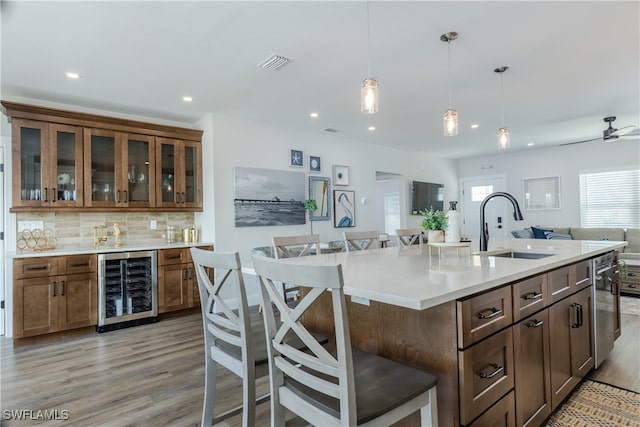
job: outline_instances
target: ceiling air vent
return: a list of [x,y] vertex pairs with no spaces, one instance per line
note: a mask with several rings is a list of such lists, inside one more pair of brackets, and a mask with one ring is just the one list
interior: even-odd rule
[[329,132],[333,133],[337,133],[338,131],[337,129],[333,128],[326,128],[323,130]]
[[285,65],[293,60],[293,58],[288,58],[281,55],[273,54],[268,57],[258,64],[258,66],[263,68],[269,70],[277,71]]

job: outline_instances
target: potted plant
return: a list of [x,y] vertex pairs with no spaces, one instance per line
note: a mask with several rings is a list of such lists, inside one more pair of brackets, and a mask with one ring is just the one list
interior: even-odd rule
[[311,228],[311,234],[313,234],[313,221],[311,218],[311,213],[317,211],[318,209],[317,204],[315,199],[306,199],[304,202],[304,209],[309,212],[309,220]]
[[427,240],[430,242],[442,242],[445,240],[444,233],[447,223],[447,218],[445,213],[440,210],[429,209],[421,212],[423,216],[421,225],[427,232]]

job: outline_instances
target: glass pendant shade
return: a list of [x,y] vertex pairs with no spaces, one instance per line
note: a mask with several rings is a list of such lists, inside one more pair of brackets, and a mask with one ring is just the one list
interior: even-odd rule
[[363,80],[361,88],[361,112],[365,114],[372,114],[377,113],[379,108],[379,104],[378,83],[376,79],[371,77]]
[[498,145],[500,149],[504,149],[509,148],[510,141],[510,137],[508,128],[507,127],[503,127],[498,130]]
[[444,136],[454,136],[458,135],[458,115],[456,109],[449,109],[444,112],[443,118],[443,130]]

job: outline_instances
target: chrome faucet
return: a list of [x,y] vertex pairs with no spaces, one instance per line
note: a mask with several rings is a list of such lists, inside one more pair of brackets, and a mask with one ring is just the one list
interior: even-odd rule
[[503,197],[508,199],[512,204],[514,208],[513,216],[516,221],[524,220],[519,205],[515,197],[508,193],[504,192],[494,192],[486,197],[481,203],[480,212],[481,216],[480,221],[482,229],[480,235],[480,251],[487,251],[489,236],[488,225],[485,221],[485,206],[487,202],[495,197]]

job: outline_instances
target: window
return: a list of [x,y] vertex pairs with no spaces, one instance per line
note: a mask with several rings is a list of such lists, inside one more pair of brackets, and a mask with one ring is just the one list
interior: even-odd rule
[[580,207],[581,227],[609,227],[636,228],[640,227],[640,170],[621,170],[613,171],[580,174]]
[[487,185],[483,186],[471,186],[471,202],[482,202],[489,194],[493,193],[493,185]]
[[401,228],[400,223],[400,208],[399,193],[384,193],[384,214],[385,232],[389,234],[394,234],[396,229]]

